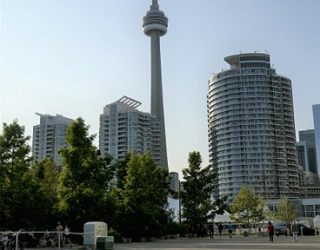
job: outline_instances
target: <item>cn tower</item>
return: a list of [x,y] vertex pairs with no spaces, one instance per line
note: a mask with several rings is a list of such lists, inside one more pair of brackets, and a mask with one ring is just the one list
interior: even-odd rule
[[152,4],[149,11],[148,11],[143,19],[143,25],[144,33],[151,38],[151,115],[155,116],[160,122],[161,136],[160,140],[161,146],[161,166],[168,169],[168,165],[166,143],[165,127],[163,102],[162,85],[161,65],[160,42],[160,36],[166,35],[168,24],[168,19],[165,15],[163,11],[159,10],[158,0],[152,0]]

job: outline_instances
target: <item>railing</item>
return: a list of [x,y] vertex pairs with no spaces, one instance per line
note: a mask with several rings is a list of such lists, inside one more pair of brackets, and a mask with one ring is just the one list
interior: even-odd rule
[[[57,246],[59,250],[61,249],[61,242],[63,241],[65,233],[64,231],[47,231],[49,230],[43,231],[26,231],[22,229],[18,231],[0,231],[0,235],[6,236],[11,235],[12,235],[15,241],[15,250],[18,250],[21,245],[23,250],[23,245],[21,244],[21,240],[19,243],[19,235],[24,234],[33,235],[34,237],[34,234],[43,234],[43,236],[48,236],[54,234],[58,235],[57,236]],[[87,234],[91,234],[94,235],[94,233],[86,233],[72,232],[68,232],[68,235],[78,235],[82,237]],[[4,242],[4,250],[9,250],[13,248],[8,248]],[[42,238],[39,238],[39,242],[40,240]]]

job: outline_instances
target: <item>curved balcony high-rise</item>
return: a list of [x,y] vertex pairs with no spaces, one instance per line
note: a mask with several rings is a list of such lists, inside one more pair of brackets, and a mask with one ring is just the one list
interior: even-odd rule
[[289,78],[276,74],[276,70],[270,67],[270,55],[262,53],[245,53],[226,57],[225,61],[230,64],[230,69],[218,73],[211,77],[209,81],[207,101],[208,110],[209,158],[216,174],[214,197],[228,195],[232,199],[237,195],[242,184],[248,185],[255,194],[270,199],[284,197],[298,197],[298,178],[296,161],[295,132],[291,83]]
[[162,83],[161,64],[160,41],[160,37],[166,34],[168,25],[168,18],[165,16],[163,11],[159,10],[158,0],[153,0],[149,10],[146,15],[143,19],[143,25],[144,33],[151,38],[151,115],[155,116],[160,122],[161,126],[161,167],[168,168],[167,152],[166,145],[165,126],[164,117],[163,98]]

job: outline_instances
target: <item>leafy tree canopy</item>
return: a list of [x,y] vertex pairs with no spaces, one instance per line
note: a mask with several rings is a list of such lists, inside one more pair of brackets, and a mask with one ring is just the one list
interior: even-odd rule
[[214,212],[219,211],[215,205],[222,205],[217,203],[214,205],[212,199],[213,179],[213,174],[212,169],[208,167],[201,169],[201,165],[202,161],[201,156],[199,152],[191,152],[189,155],[189,164],[188,168],[183,169],[183,176],[184,180],[180,194],[181,199],[183,208],[183,215],[189,228],[189,232],[194,233],[201,235],[205,234],[205,225],[208,219],[214,217]]
[[282,198],[279,203],[276,207],[276,211],[274,215],[275,219],[282,221],[285,221],[288,225],[297,218],[298,214],[298,212],[293,203],[287,198]]
[[108,185],[112,177],[112,172],[109,166],[111,160],[103,158],[100,153],[92,144],[94,136],[88,136],[88,127],[80,117],[75,122],[70,125],[67,131],[67,147],[61,150],[63,162],[62,172],[60,176],[58,191],[59,206],[60,210],[73,225],[73,229],[81,230],[85,222],[92,220],[100,220],[103,216],[104,207],[106,200],[106,193],[108,189]]
[[4,179],[4,176],[8,177],[7,181],[11,181],[22,175],[27,171],[32,159],[30,155],[30,147],[27,143],[30,137],[24,135],[24,127],[19,125],[17,121],[15,121],[11,124],[3,123],[3,132],[0,136],[0,178]]
[[47,228],[52,228],[56,225],[56,221],[59,220],[58,216],[59,212],[58,205],[57,189],[59,181],[59,171],[52,158],[47,158],[38,162],[32,166],[32,173],[33,177],[36,181],[42,194],[44,212],[43,216],[39,217],[38,221],[42,223],[42,230],[45,224]]
[[[163,223],[164,225],[167,219],[167,214],[166,210],[167,206],[168,183],[168,175],[167,171],[157,166],[150,154],[139,155],[132,152],[127,160],[126,168],[124,169],[122,163],[119,175],[124,177],[123,181],[118,180],[119,186],[112,193],[117,197],[119,210],[118,217],[118,225],[115,225],[117,230],[121,232],[124,236],[129,237],[136,238],[148,236],[156,236],[161,234]],[[126,177],[123,173],[127,173]]]
[[31,164],[30,147],[27,143],[30,137],[24,135],[24,127],[19,125],[17,121],[15,121],[11,124],[3,124],[3,132],[0,136],[0,172],[1,176],[0,181],[0,217],[2,226],[10,229],[31,228],[38,227],[39,218],[45,214],[45,206],[46,202],[43,199],[43,194],[37,181],[31,173]]
[[231,211],[231,219],[232,219],[238,223],[243,225],[249,227],[253,224],[260,221],[264,219],[263,210],[264,204],[262,199],[258,197],[254,196],[254,195],[251,191],[248,186],[244,185],[241,188],[239,193],[233,202],[230,209]]

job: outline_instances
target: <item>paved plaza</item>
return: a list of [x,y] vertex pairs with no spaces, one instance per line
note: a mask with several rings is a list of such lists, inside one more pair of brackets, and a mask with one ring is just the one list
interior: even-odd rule
[[244,249],[271,250],[269,249],[278,250],[320,250],[320,236],[315,237],[313,236],[304,237],[300,237],[298,242],[293,242],[291,237],[282,236],[274,238],[274,243],[269,243],[267,237],[247,237],[239,236],[231,239],[226,237],[221,239],[219,238],[210,239],[208,238],[195,238],[191,239],[187,238],[183,238],[171,240],[157,240],[154,242],[137,243],[115,244],[114,250],[144,250],[148,249],[155,250],[161,250],[165,249],[172,250],[198,250],[202,249],[221,250]]

